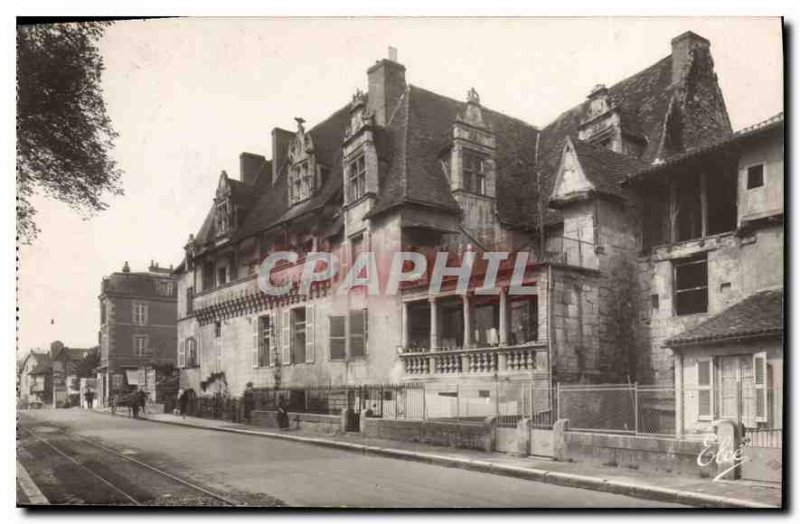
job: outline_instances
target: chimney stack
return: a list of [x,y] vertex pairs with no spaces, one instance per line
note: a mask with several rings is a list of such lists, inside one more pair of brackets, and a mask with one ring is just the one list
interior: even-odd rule
[[397,49],[389,47],[389,59],[382,59],[368,69],[368,109],[375,115],[375,123],[380,126],[385,126],[396,104],[406,89],[405,72],[405,67],[397,61]]
[[672,51],[671,55],[672,59],[672,84],[680,83],[688,74],[695,56],[699,52],[709,52],[710,48],[710,42],[706,39],[690,31],[688,31],[672,39],[671,43]]
[[275,127],[272,131],[272,184],[274,185],[278,177],[280,170],[287,159],[289,146],[295,135],[294,132],[288,131],[284,129]]
[[246,152],[242,152],[240,155],[240,181],[248,185],[254,185],[261,171],[263,165],[266,161],[264,156]]

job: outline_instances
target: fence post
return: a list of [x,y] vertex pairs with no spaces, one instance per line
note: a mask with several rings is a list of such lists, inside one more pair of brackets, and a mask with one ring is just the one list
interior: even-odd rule
[[556,382],[556,420],[560,420],[562,418],[561,415],[561,406],[560,387],[560,383]]
[[639,430],[639,404],[638,385],[638,381],[633,383],[634,389],[634,413],[635,417],[634,421],[635,425],[634,430],[638,436]]
[[395,411],[395,419],[399,418],[398,417],[398,406],[399,402],[398,395],[398,389],[400,389],[396,386],[394,386],[394,388],[395,408],[394,413]]

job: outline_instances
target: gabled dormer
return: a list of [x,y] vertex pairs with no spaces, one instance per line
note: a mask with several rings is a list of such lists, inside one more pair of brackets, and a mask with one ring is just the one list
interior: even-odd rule
[[623,151],[620,113],[612,101],[607,88],[600,83],[594,87],[588,97],[585,114],[581,122],[578,133],[578,138],[593,145],[607,149],[618,153]]
[[449,173],[450,186],[455,196],[462,195],[492,199],[496,198],[496,167],[495,160],[496,140],[494,132],[484,119],[479,96],[476,90],[473,88],[468,91],[466,107],[457,117],[452,127],[452,146],[449,157],[443,160],[445,171]]
[[235,228],[237,224],[236,208],[233,203],[231,182],[225,170],[223,170],[219,178],[214,200],[214,222],[216,235],[217,239],[227,237]]
[[314,196],[321,186],[328,173],[328,169],[317,162],[315,152],[314,143],[311,134],[307,133],[304,126],[304,118],[296,118],[298,129],[289,147],[288,154],[287,187],[289,204],[293,205],[304,201]]
[[584,199],[593,193],[596,189],[595,185],[590,181],[580,162],[573,141],[568,137],[563,147],[561,158],[556,174],[556,178],[553,191],[550,198],[551,204],[557,207],[576,200]]
[[343,149],[343,172],[344,202],[345,206],[351,206],[363,200],[368,196],[377,194],[378,188],[378,155],[375,143],[376,124],[374,111],[369,106],[367,96],[359,90],[354,94],[350,106],[350,119],[345,134]]

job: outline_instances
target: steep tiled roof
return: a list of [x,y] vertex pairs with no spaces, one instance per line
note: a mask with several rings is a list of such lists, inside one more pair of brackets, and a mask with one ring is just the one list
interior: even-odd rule
[[[408,203],[438,207],[443,210],[457,213],[461,210],[452,195],[446,175],[440,161],[442,154],[451,144],[452,126],[459,114],[463,113],[466,104],[415,86],[409,86],[387,127],[391,136],[392,158],[395,159],[382,183],[379,201],[371,215],[380,213],[395,206]],[[496,135],[497,198],[502,204],[497,207],[502,222],[513,224],[529,223],[536,218],[536,205],[534,177],[536,136],[538,131],[533,125],[481,106],[484,121]]]
[[41,374],[48,373],[52,370],[52,365],[49,360],[45,360],[38,363],[29,373],[29,375]]
[[672,166],[679,166],[683,163],[692,159],[727,148],[736,146],[745,140],[784,128],[784,114],[781,112],[765,120],[742,129],[730,135],[721,137],[705,145],[671,157],[662,162],[650,165],[646,165],[629,176],[630,180],[637,179],[650,174],[669,170]]
[[585,174],[595,187],[598,192],[619,196],[624,196],[620,185],[628,175],[641,169],[647,165],[635,158],[592,145],[584,141],[574,139],[572,141],[581,166]]
[[771,336],[783,334],[783,290],[767,290],[756,293],[680,335],[667,340],[666,345],[673,347],[699,344],[707,342],[758,336]]

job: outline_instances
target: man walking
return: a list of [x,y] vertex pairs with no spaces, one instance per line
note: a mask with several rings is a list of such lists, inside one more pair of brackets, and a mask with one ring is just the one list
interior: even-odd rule
[[84,393],[85,402],[86,400],[87,409],[93,409],[94,392],[90,389],[86,389],[88,390]]

